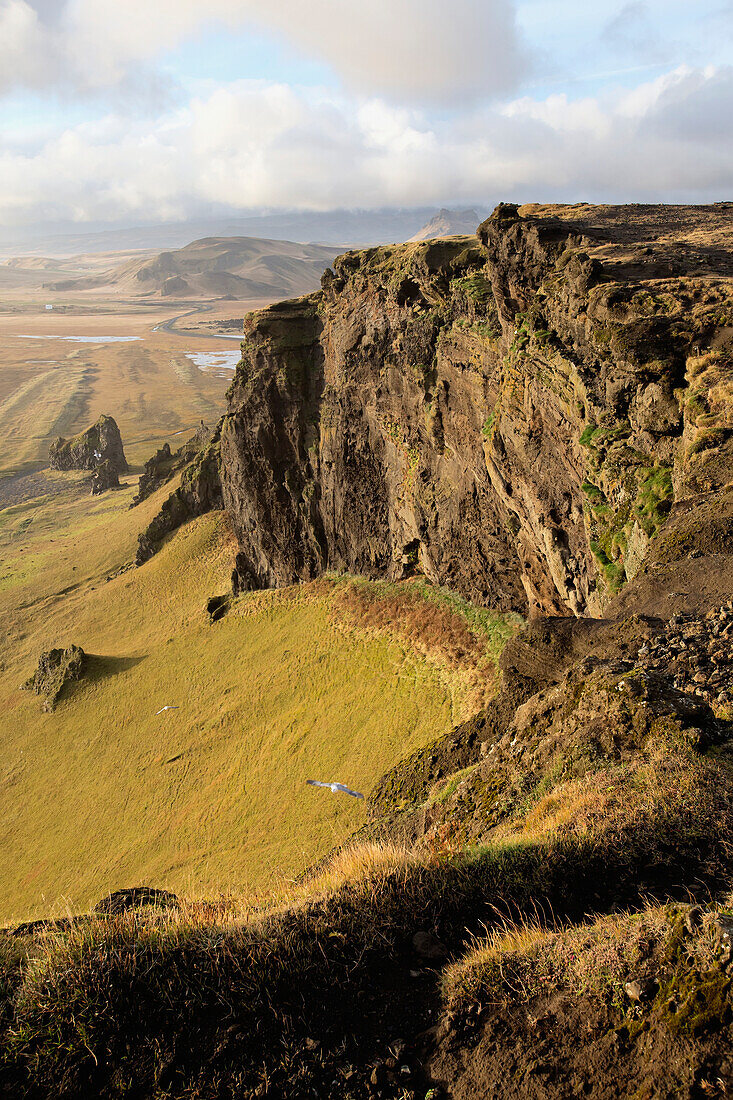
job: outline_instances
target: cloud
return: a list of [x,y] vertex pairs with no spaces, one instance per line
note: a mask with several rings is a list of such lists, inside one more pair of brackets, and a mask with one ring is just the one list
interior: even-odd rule
[[158,72],[132,53],[105,39],[95,40],[72,0],[0,0],[0,95],[23,89],[89,95],[102,92],[112,92],[112,98],[123,98],[134,107],[142,103],[159,109],[172,98],[172,81],[167,75]]
[[281,84],[247,81],[235,82],[151,122],[112,114],[100,121],[76,126],[32,149],[15,145],[0,146],[0,208],[3,224],[58,220],[107,221],[177,219],[217,210],[366,208],[480,202],[484,207],[497,200],[711,201],[728,197],[733,172],[733,148],[725,138],[724,120],[733,112],[733,69],[679,69],[659,79],[605,98],[521,97],[503,106],[480,105],[455,117],[439,119],[377,99],[366,100]]
[[515,90],[529,65],[516,28],[514,4],[507,0],[369,0],[316,0],[303,5],[301,0],[287,0],[279,5],[251,4],[253,11],[262,10],[260,18],[315,56],[319,56],[338,70],[347,84],[359,91],[421,102],[453,103]]
[[346,87],[371,96],[375,94],[407,102],[452,104],[515,90],[528,65],[516,26],[514,0],[345,0],[270,0],[133,0],[0,0],[0,88],[49,86],[88,92],[113,87],[133,78],[140,69],[153,66],[160,52],[174,47],[201,30],[217,24],[237,30],[269,31],[299,50],[330,65]]
[[617,14],[609,20],[604,29],[602,36],[606,43],[614,47],[625,55],[635,57],[647,63],[661,59],[664,55],[660,37],[646,0],[628,0]]

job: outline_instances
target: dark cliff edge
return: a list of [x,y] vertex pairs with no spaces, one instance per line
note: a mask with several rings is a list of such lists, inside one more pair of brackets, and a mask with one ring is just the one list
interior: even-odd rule
[[[221,438],[223,496],[240,542],[234,590],[290,584],[332,569],[397,579],[418,570],[475,602],[537,615],[598,615],[637,572],[653,537],[673,514],[722,489],[731,479],[733,449],[729,371],[733,315],[727,284],[717,277],[729,261],[706,246],[646,243],[669,215],[663,208],[647,208],[649,225],[638,224],[638,208],[609,208],[605,218],[570,208],[522,215],[513,205],[503,205],[471,236],[345,253],[323,277],[321,292],[247,316],[242,358],[232,385]],[[727,225],[729,213],[712,207],[704,215]]]

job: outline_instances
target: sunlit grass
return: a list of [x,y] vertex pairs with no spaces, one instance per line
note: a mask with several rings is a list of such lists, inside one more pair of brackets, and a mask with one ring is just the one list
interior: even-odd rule
[[[330,585],[243,597],[224,620],[211,627],[204,606],[209,595],[228,590],[235,545],[222,512],[203,517],[184,528],[144,568],[115,574],[133,556],[136,536],[167,490],[138,509],[126,510],[131,489],[96,501],[85,495],[55,498],[37,509],[16,507],[1,526],[0,621],[5,627],[0,692],[5,718],[2,729],[0,842],[8,856],[0,869],[0,920],[86,907],[111,889],[143,881],[190,893],[256,890],[274,876],[291,877],[339,843],[363,820],[365,803],[305,786],[305,778],[338,779],[365,793],[394,759],[445,731],[451,725],[451,704],[436,672],[407,646],[390,639],[344,634],[333,622]],[[18,691],[42,649],[73,642],[94,656],[89,677],[74,687],[52,715],[41,714],[37,697]],[[155,716],[166,703],[181,708]]]

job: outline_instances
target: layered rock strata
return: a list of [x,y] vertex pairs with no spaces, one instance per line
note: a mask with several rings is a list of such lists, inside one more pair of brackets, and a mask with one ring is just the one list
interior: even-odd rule
[[522,208],[502,204],[480,228],[477,236],[345,253],[325,274],[320,292],[246,317],[242,360],[232,385],[221,439],[223,496],[240,542],[234,578],[235,591],[304,581],[330,569],[399,579],[416,570],[478,603],[535,614],[597,615],[638,571],[650,542],[679,503],[721,491],[733,471],[733,394],[730,371],[733,325],[729,251],[710,249],[699,229],[706,225],[729,245],[733,220],[727,208],[680,208],[673,220],[666,208]]

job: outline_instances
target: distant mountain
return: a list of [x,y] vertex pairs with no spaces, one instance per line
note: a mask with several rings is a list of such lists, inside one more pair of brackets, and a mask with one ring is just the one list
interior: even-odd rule
[[405,241],[432,215],[433,208],[419,207],[412,209],[388,210],[338,210],[320,213],[292,212],[241,217],[227,216],[144,226],[110,228],[104,225],[89,225],[82,230],[74,225],[38,226],[0,230],[0,254],[7,256],[33,255],[58,256],[126,250],[148,250],[179,249],[192,240],[208,237],[232,237],[241,236],[336,245],[344,248]]
[[22,256],[12,258],[7,261],[5,266],[11,269],[36,271],[57,270],[59,266],[59,259],[40,256]]
[[57,291],[101,290],[135,296],[215,297],[256,298],[288,297],[310,292],[318,287],[322,272],[333,260],[338,250],[333,247],[247,237],[209,237],[193,242],[180,249],[134,258],[110,269],[82,277],[44,284],[46,289]]
[[474,233],[481,220],[481,216],[475,209],[457,210],[450,210],[443,208],[433,215],[418,233],[408,239],[413,242],[442,237]]

